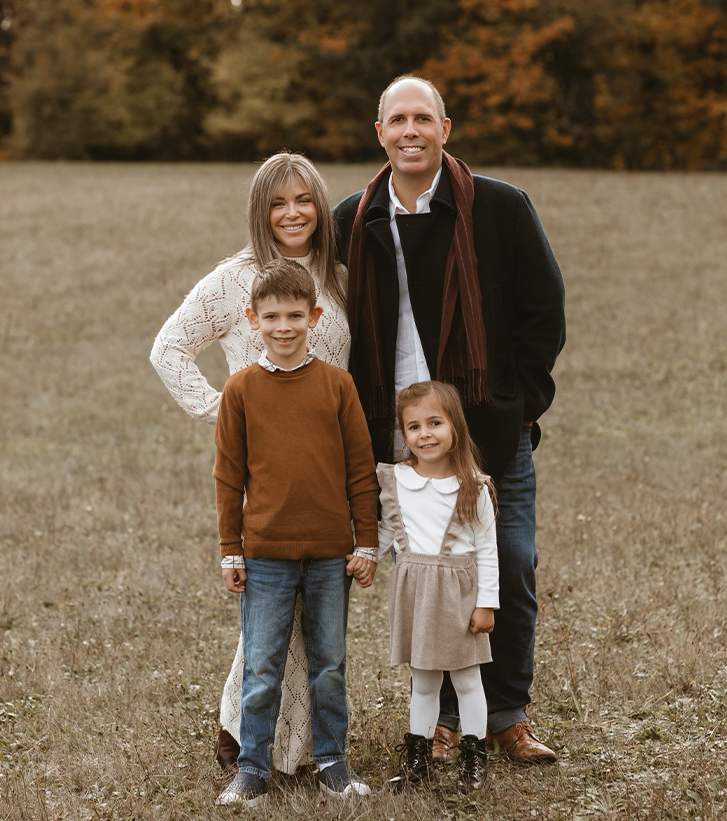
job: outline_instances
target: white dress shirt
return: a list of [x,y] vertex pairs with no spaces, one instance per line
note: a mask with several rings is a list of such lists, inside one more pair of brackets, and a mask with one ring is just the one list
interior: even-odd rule
[[[393,174],[389,179],[390,215],[390,225],[395,248],[399,290],[399,311],[395,360],[395,394],[405,387],[417,382],[426,381],[431,379],[423,348],[412,310],[405,262],[396,220],[397,215],[410,213],[401,203],[393,189]],[[415,214],[431,213],[430,202],[439,182],[442,171],[440,167],[429,189],[417,198]],[[394,459],[399,460],[405,458],[409,452],[397,427],[394,436]]]
[[[390,224],[395,248],[399,289],[399,310],[395,365],[395,393],[415,382],[426,381],[431,378],[411,306],[406,267],[396,220],[396,215],[409,213],[396,196],[392,180],[394,176],[389,176]],[[430,202],[442,174],[441,167],[435,176],[430,188],[418,197],[416,204],[416,214],[430,213]]]
[[[454,476],[441,479],[428,478],[420,475],[410,466],[399,463],[395,467],[398,500],[402,521],[412,552],[429,555],[439,555],[446,530],[455,507],[459,485],[458,479]],[[483,488],[477,503],[477,510],[480,521],[465,526],[452,546],[451,555],[456,556],[475,554],[478,582],[477,607],[499,608],[499,577],[495,517],[493,506],[487,488]],[[392,545],[397,553],[402,552],[404,546],[395,541],[393,524],[383,515],[379,527],[379,559],[388,552]]]

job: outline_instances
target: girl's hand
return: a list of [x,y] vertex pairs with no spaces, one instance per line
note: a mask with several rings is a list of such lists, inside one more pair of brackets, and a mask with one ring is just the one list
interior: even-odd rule
[[494,627],[494,611],[492,608],[480,607],[476,607],[473,612],[470,620],[469,631],[474,634],[481,633],[491,633]]
[[223,580],[228,591],[235,593],[241,593],[245,591],[246,575],[246,569],[228,568],[224,568],[222,571]]

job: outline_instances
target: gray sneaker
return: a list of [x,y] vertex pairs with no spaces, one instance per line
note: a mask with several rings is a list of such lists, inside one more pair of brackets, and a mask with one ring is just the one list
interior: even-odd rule
[[371,790],[368,786],[350,767],[347,761],[337,761],[332,765],[317,773],[320,790],[330,795],[344,797],[356,794],[363,796],[371,795]]
[[216,805],[224,805],[238,803],[251,807],[256,807],[265,803],[267,799],[267,788],[266,781],[258,775],[238,771],[233,780],[227,788],[221,792],[216,801]]

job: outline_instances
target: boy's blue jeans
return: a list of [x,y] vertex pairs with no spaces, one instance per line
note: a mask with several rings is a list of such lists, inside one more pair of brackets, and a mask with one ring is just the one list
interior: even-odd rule
[[241,746],[238,764],[241,771],[267,778],[273,769],[272,750],[281,697],[281,686],[293,623],[297,591],[302,593],[302,631],[307,655],[310,692],[313,760],[318,764],[345,759],[348,720],[345,682],[347,613],[351,577],[346,576],[346,559],[306,559],[300,560],[247,558],[246,563],[247,579],[245,592],[241,594],[241,614],[244,658],[240,734]]

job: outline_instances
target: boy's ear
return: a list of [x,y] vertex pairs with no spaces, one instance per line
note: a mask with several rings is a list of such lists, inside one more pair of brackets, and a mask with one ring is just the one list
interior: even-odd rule
[[308,328],[312,329],[316,326],[323,312],[323,308],[320,306],[315,306],[311,311],[310,315],[310,319],[308,324]]
[[246,315],[251,326],[253,330],[259,330],[260,328],[259,322],[257,316],[251,307],[247,307],[245,310]]

